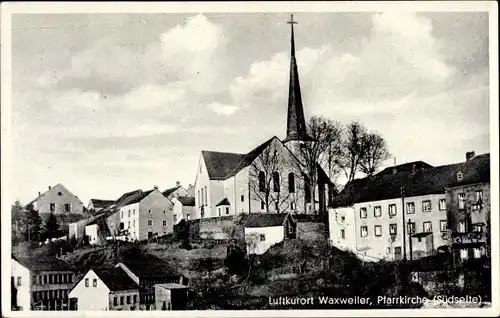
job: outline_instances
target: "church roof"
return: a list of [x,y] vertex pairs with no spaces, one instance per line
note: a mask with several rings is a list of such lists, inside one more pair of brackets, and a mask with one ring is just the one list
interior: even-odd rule
[[274,136],[268,140],[255,148],[245,155],[240,162],[235,168],[234,170],[229,173],[226,177],[227,178],[231,177],[235,175],[240,171],[246,167],[252,164],[257,157],[269,146],[274,139],[280,140],[275,136]]
[[244,154],[233,153],[225,152],[207,151],[203,150],[202,154],[210,180],[224,180],[229,173],[231,173],[246,155]]
[[221,206],[230,205],[230,203],[228,199],[226,198],[222,199],[218,204],[217,202],[216,207]]

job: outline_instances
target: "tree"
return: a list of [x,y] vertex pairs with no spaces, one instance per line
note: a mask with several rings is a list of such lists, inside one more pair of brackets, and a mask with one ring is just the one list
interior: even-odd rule
[[342,131],[340,123],[331,120],[324,117],[313,116],[308,123],[308,134],[312,140],[304,142],[294,150],[298,160],[296,164],[297,169],[301,172],[299,175],[304,181],[304,191],[309,192],[308,196],[313,204],[311,204],[313,212],[316,212],[315,201],[315,190],[318,183],[318,170],[325,166],[329,166],[330,179],[334,171],[333,163],[337,162],[340,155]]
[[385,140],[377,133],[368,133],[365,137],[364,147],[365,147],[363,155],[360,161],[360,171],[364,173],[368,176],[372,176],[376,171],[380,167],[381,163],[390,158],[391,155],[387,149]]
[[348,183],[352,181],[355,177],[360,168],[361,163],[366,151],[366,136],[367,132],[365,127],[360,122],[352,122],[346,127],[342,145],[342,153],[339,161],[339,165],[344,172]]
[[12,206],[11,207],[11,216],[12,234],[12,238],[16,240],[18,240],[20,237],[22,233],[21,229],[23,214],[23,208],[19,200],[16,200]]
[[49,239],[54,238],[59,236],[59,223],[56,216],[52,213],[51,212],[45,221],[43,231],[43,235],[45,239]]
[[284,153],[284,149],[279,147],[277,143],[271,142],[252,163],[249,168],[248,184],[251,198],[258,201],[263,202],[264,208],[266,212],[270,212],[272,206],[277,213],[287,211],[289,208],[288,200],[291,195],[287,188],[287,183],[282,181],[286,180],[283,176],[288,176],[291,171],[290,157]]
[[27,241],[38,241],[40,238],[41,227],[42,221],[37,210],[35,210],[31,204],[30,204],[25,207],[26,211],[25,213],[22,213],[21,224],[21,231],[23,232],[24,236]]

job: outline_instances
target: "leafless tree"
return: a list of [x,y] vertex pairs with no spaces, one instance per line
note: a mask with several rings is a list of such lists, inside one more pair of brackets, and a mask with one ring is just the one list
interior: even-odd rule
[[380,134],[376,133],[368,133],[365,137],[365,147],[363,155],[360,162],[360,171],[364,173],[368,176],[372,176],[376,171],[380,167],[381,163],[390,158],[391,155],[387,149],[386,143]]
[[330,174],[335,173],[334,164],[339,161],[338,159],[341,153],[341,143],[342,129],[339,123],[323,117],[316,116],[311,118],[308,124],[308,135],[313,140],[303,142],[294,150],[298,160],[297,169],[302,172],[298,175],[303,178],[305,191],[309,191],[309,197],[311,201],[311,208],[315,213],[315,190],[318,183],[318,169],[327,166]]
[[366,151],[366,140],[367,130],[360,122],[352,122],[346,127],[342,144],[342,153],[338,164],[344,172],[347,182],[352,181],[355,177],[360,168],[361,163]]
[[272,142],[254,161],[249,168],[249,178],[248,180],[251,198],[264,203],[265,212],[270,212],[272,206],[278,213],[287,211],[290,207],[288,201],[291,195],[287,188],[285,178],[291,171],[290,158],[283,153],[283,149],[281,149]]

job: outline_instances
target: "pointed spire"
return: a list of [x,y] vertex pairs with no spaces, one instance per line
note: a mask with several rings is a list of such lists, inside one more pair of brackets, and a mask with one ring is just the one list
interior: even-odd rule
[[293,13],[290,18],[292,19],[286,23],[291,24],[291,47],[290,66],[289,89],[288,111],[287,122],[287,135],[284,141],[285,142],[293,140],[308,140],[306,129],[305,119],[302,101],[299,79],[298,69],[295,55],[294,24],[298,24],[293,19]]

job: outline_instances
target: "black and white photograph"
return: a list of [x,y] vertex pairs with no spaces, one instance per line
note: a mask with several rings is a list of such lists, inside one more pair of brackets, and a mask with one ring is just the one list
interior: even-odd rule
[[98,317],[111,310],[114,317],[162,314],[157,311],[175,311],[183,317],[206,315],[211,317],[383,315],[414,316],[496,316],[500,313],[499,270],[498,139],[498,10],[494,1],[408,2],[290,2],[66,3],[1,3],[2,117],[2,316],[21,317],[64,315]]

